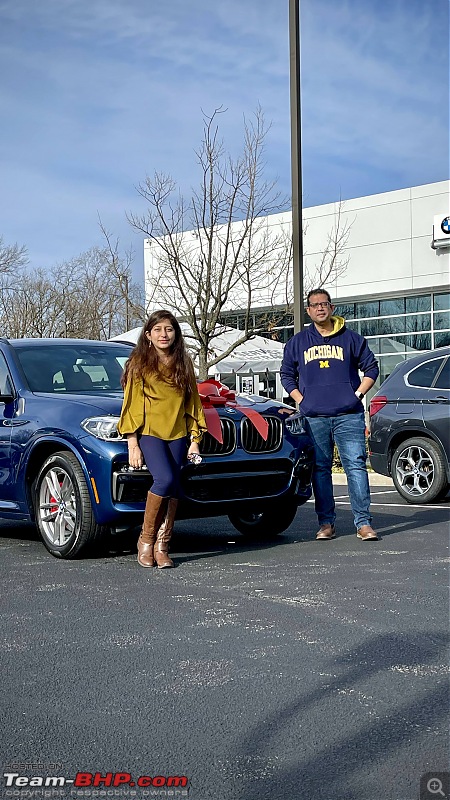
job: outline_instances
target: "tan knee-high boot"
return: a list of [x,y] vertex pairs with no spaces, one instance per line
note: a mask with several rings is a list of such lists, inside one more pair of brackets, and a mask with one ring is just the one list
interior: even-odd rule
[[172,535],[178,502],[176,498],[170,498],[169,501],[165,518],[158,532],[156,542],[154,549],[154,557],[158,568],[174,567],[173,561],[168,556],[169,545]]
[[138,553],[138,563],[144,567],[151,567],[155,566],[155,562],[153,550],[159,528],[163,519],[167,505],[167,498],[161,497],[148,492],[147,497],[142,530],[137,543]]

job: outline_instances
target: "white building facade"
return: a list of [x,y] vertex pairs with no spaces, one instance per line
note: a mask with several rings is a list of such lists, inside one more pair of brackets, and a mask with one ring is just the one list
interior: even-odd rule
[[[348,230],[345,247],[340,256],[348,262],[344,272],[335,276],[325,285],[337,307],[336,312],[345,317],[348,326],[365,336],[380,365],[380,378],[377,385],[388,376],[398,362],[418,352],[450,344],[450,181],[444,181],[345,201],[340,208],[341,222]],[[304,270],[313,274],[322,254],[339,212],[339,203],[304,208],[303,217],[305,236]],[[274,296],[261,290],[254,303],[255,318],[267,319]],[[292,315],[287,314],[283,325],[278,325],[276,330],[259,330],[262,335],[276,335],[284,343],[293,332]],[[290,227],[292,215],[285,213],[269,216],[265,220],[269,228]],[[155,265],[150,244],[147,239],[144,248],[144,264],[146,280],[150,280]],[[241,327],[238,306],[227,310],[223,321],[232,326]],[[272,393],[279,397],[280,387],[278,376],[271,376]],[[268,375],[255,378],[255,391],[268,383]],[[278,314],[283,301],[280,291]]]

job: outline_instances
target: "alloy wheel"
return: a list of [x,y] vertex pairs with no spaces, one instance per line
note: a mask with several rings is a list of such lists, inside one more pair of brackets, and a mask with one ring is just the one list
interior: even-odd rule
[[396,473],[398,482],[405,492],[415,497],[421,496],[430,490],[434,479],[434,465],[432,457],[426,450],[419,446],[415,445],[410,445],[399,454],[396,465]]
[[40,487],[38,502],[38,512],[42,531],[51,543],[62,547],[74,533],[77,516],[76,496],[72,480],[68,473],[60,467],[54,467],[47,471]]

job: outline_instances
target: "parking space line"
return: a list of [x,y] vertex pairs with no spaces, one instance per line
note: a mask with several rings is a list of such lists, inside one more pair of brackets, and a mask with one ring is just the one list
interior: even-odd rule
[[[436,508],[442,511],[448,508],[448,504],[437,506],[432,506],[425,503],[416,504],[412,503],[393,503],[389,502],[389,508],[422,508],[425,512],[427,508]],[[348,506],[351,505],[350,500],[345,499],[349,494],[344,494],[339,497],[334,498],[336,505]],[[387,503],[371,503],[370,506],[380,506],[384,507]],[[388,494],[388,492],[375,492],[375,494]],[[314,503],[314,498],[306,501],[308,503]],[[372,491],[370,496],[373,496]]]
[[370,496],[378,495],[382,495],[386,494],[391,493],[397,494],[397,490],[395,488],[393,489],[386,489],[386,491],[377,491],[375,492],[371,490],[370,494],[372,495]]
[[[411,508],[424,509],[422,510],[432,509],[436,509],[445,510],[449,507],[446,505],[417,504],[406,503],[402,504],[398,503],[393,503],[389,502],[389,507]],[[342,498],[336,496],[335,501],[336,504],[351,505],[350,501],[342,501]],[[385,507],[385,504],[381,503],[371,503],[370,506],[376,506]]]
[[[385,492],[379,492],[381,491],[375,492],[371,491],[370,494],[371,497],[378,495],[384,495],[389,493],[393,493],[397,495],[398,495],[397,490],[393,489],[395,490],[389,490]],[[339,495],[336,499],[350,498],[349,497],[348,493],[343,495]]]

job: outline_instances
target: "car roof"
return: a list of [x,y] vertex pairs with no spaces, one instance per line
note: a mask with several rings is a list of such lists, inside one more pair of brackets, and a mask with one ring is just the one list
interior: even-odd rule
[[8,344],[14,347],[19,347],[23,345],[29,345],[38,347],[51,344],[57,347],[70,344],[83,345],[99,345],[103,346],[126,345],[132,350],[133,345],[128,342],[122,341],[109,341],[93,340],[81,338],[32,338],[8,339],[1,336],[0,341]]
[[445,357],[450,355],[450,346],[446,346],[429,351],[424,351],[398,364],[396,368],[409,371],[417,365],[425,361],[432,360],[438,357]]

